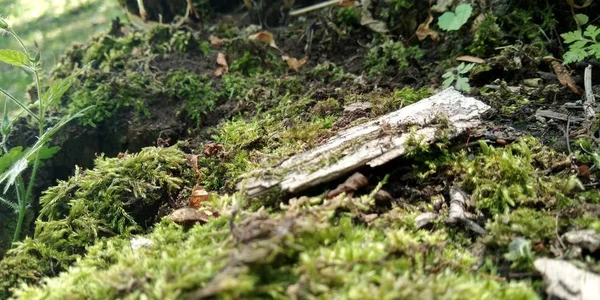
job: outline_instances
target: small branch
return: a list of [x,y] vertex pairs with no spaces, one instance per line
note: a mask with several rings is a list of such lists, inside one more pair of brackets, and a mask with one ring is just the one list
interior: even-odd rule
[[291,11],[288,16],[297,16],[302,14],[309,13],[309,12],[323,8],[343,2],[343,0],[331,0],[329,1],[323,2],[296,10]]
[[595,110],[594,112],[595,99],[594,94],[592,88],[592,65],[588,65],[585,70],[584,75],[585,98],[584,107],[584,111],[586,116],[589,121],[595,119]]

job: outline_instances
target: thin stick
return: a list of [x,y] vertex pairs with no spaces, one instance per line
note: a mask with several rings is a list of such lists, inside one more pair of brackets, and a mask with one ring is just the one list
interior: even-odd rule
[[288,16],[295,16],[307,13],[316,10],[323,8],[343,2],[343,0],[332,0],[328,1],[316,4],[296,10],[291,11]]
[[592,88],[592,65],[588,65],[585,70],[584,77],[585,96],[586,98],[584,104],[584,111],[586,116],[588,120],[593,120],[595,117],[595,112],[593,108],[595,104],[595,100],[594,95]]

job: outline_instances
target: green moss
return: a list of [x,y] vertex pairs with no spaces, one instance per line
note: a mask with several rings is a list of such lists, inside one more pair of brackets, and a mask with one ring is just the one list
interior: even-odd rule
[[[152,233],[144,236],[151,243],[144,248],[131,249],[129,240],[118,237],[111,238],[90,248],[88,255],[76,263],[75,267],[55,278],[49,279],[40,286],[27,286],[20,289],[17,296],[29,299],[99,298],[138,298],[142,297],[168,299],[191,297],[249,298],[340,298],[363,299],[400,298],[418,299],[440,297],[475,297],[479,299],[537,299],[535,292],[524,283],[508,283],[491,279],[472,272],[469,268],[477,259],[450,241],[451,237],[442,230],[431,232],[372,226],[356,221],[355,216],[372,208],[371,200],[367,197],[348,199],[340,197],[326,201],[320,198],[303,197],[291,200],[279,213],[246,212],[235,222],[233,235],[228,224],[228,217],[212,219],[206,225],[194,227],[187,231],[167,221],[161,222]],[[209,204],[227,212],[232,202],[240,202],[240,198],[224,197]]]
[[501,31],[499,26],[497,23],[497,17],[491,14],[486,14],[474,35],[473,40],[467,49],[470,53],[476,55],[480,57],[486,57],[495,52],[497,47],[501,45],[502,42],[501,37]]
[[342,68],[330,62],[326,62],[320,64],[309,70],[307,72],[311,77],[317,79],[323,83],[342,82],[348,80],[354,79],[357,77],[350,73],[346,73]]
[[152,99],[152,80],[150,76],[141,75],[136,73],[126,72],[120,76],[109,78],[112,75],[102,72],[92,72],[87,74],[86,80],[82,84],[74,86],[76,91],[71,95],[71,101],[68,106],[69,113],[74,113],[93,105],[94,107],[86,112],[83,118],[78,118],[78,122],[93,127],[104,121],[117,117],[119,113],[124,111],[133,110],[138,117],[142,114],[148,116],[145,100]]
[[321,101],[320,101],[313,106],[312,111],[314,113],[318,116],[324,116],[331,115],[337,113],[341,110],[341,106],[338,100],[333,98],[328,98],[328,99]]
[[389,40],[380,44],[376,44],[372,47],[370,49],[365,58],[365,67],[368,71],[368,76],[373,76],[385,74],[389,70],[389,66],[395,66],[395,72],[402,72],[407,69],[410,65],[411,60],[416,60],[420,59],[424,56],[424,52],[415,46],[407,47],[400,41],[396,42]]
[[187,71],[175,71],[167,74],[164,85],[164,89],[167,95],[172,99],[176,99],[184,102],[189,118],[194,121],[200,126],[202,117],[214,109],[218,101],[219,95],[213,89],[212,83],[205,74],[203,77]]
[[546,207],[566,207],[571,201],[568,195],[581,188],[581,184],[575,176],[566,174],[549,176],[543,171],[548,169],[557,154],[541,145],[533,138],[525,137],[505,148],[492,148],[484,142],[480,142],[481,152],[472,159],[468,158],[466,153],[459,155],[454,166],[454,173],[463,187],[473,195],[473,199],[479,209],[495,214],[508,212],[511,208],[523,205],[540,205]]
[[[86,252],[86,248],[106,237],[143,231],[156,221],[156,215],[160,206],[177,197],[185,184],[192,183],[195,176],[190,168],[186,166],[184,154],[176,148],[146,148],[137,154],[127,154],[120,158],[97,158],[94,169],[84,171],[78,170],[74,176],[45,191],[39,202],[42,208],[38,217],[34,236],[27,238],[9,253],[0,263],[0,273],[9,274],[10,281],[3,285],[2,295],[9,295],[7,288],[14,287],[20,282],[34,282],[44,275],[49,276],[64,270]],[[24,260],[28,261],[17,268],[14,265]]]
[[483,239],[487,245],[495,249],[500,248],[500,251],[506,252],[509,244],[517,237],[526,238],[534,244],[545,244],[549,246],[549,242],[556,237],[556,232],[559,232],[559,228],[557,228],[556,219],[553,214],[529,208],[518,208],[506,215],[499,214],[485,226],[489,231],[489,236]]
[[337,10],[335,14],[336,18],[335,19],[337,24],[346,26],[351,27],[360,25],[361,13],[359,9],[353,6],[347,7],[342,7]]

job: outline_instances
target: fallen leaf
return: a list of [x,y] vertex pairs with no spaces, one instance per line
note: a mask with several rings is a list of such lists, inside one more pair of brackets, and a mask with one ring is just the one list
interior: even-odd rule
[[460,61],[474,63],[480,64],[485,63],[485,60],[482,59],[477,57],[467,55],[465,56],[460,56],[455,59],[455,60]]
[[365,176],[358,172],[356,172],[351,176],[343,183],[339,185],[333,190],[328,193],[324,198],[329,199],[336,197],[336,196],[345,192],[348,193],[352,193],[367,185],[368,184],[368,180]]
[[356,5],[356,2],[352,0],[343,0],[337,4],[339,5],[337,6],[346,7],[351,7]]
[[210,216],[207,213],[199,211],[197,209],[190,207],[183,207],[172,212],[170,216],[169,216],[171,220],[178,224],[186,226],[190,226],[199,223],[203,224],[207,222]]
[[217,56],[217,63],[219,66],[215,71],[215,75],[219,77],[223,75],[224,73],[228,72],[228,64],[226,60],[225,56],[223,53],[219,52]]
[[224,152],[224,149],[222,145],[217,143],[207,143],[204,147],[204,149],[203,154],[208,157],[218,156],[220,154]]
[[279,49],[274,40],[274,38],[273,34],[268,31],[261,31],[257,33],[249,36],[249,39],[267,44],[272,47],[279,50]]
[[293,57],[286,56],[282,56],[282,59],[287,63],[289,67],[297,72],[299,72],[300,68],[308,61],[308,57],[306,56],[299,60]]
[[187,154],[189,155],[186,155],[186,164],[191,167],[192,167],[195,172],[201,177],[201,174],[198,167],[198,155],[191,154]]
[[418,27],[416,31],[416,34],[419,40],[421,41],[429,37],[434,41],[438,41],[439,39],[439,33],[436,31],[429,28],[430,23],[434,20],[433,19],[432,15],[429,15],[429,16],[425,22],[421,23]]
[[211,45],[218,46],[220,46],[224,44],[224,43],[228,41],[228,39],[222,39],[218,37],[212,35],[211,34],[209,38]]
[[202,186],[196,185],[193,189],[190,198],[188,207],[198,208],[202,202],[205,202],[209,200],[209,193]]
[[573,92],[577,94],[581,94],[582,90],[577,86],[572,78],[569,73],[563,65],[557,61],[554,61],[551,63],[559,81],[563,86],[567,86]]
[[372,16],[370,10],[371,4],[371,0],[361,0],[362,7],[360,24],[367,27],[371,30],[378,33],[386,33],[389,31],[387,27],[386,23],[379,20],[375,20]]

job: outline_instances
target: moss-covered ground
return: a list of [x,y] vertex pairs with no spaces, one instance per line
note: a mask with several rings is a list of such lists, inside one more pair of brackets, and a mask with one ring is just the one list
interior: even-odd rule
[[[54,141],[65,154],[47,163],[67,169],[69,176],[47,175],[58,183],[41,187],[32,231],[0,260],[0,298],[41,299],[266,299],[542,299],[547,297],[533,261],[540,257],[563,258],[593,272],[599,271],[598,254],[564,242],[563,233],[584,229],[600,230],[600,195],[596,188],[600,163],[597,137],[582,134],[566,142],[561,127],[532,118],[536,108],[558,108],[557,96],[567,102],[579,97],[551,80],[534,89],[521,83],[552,67],[541,58],[561,51],[546,33],[568,29],[555,25],[569,6],[539,1],[509,5],[502,1],[495,7],[475,7],[481,26],[446,32],[440,41],[417,41],[413,30],[429,16],[417,1],[385,0],[372,9],[373,17],[386,23],[389,34],[379,34],[360,24],[361,8],[331,7],[271,29],[277,48],[248,36],[257,32],[242,20],[217,14],[206,20],[203,31],[159,25],[145,32],[115,21],[109,31],[95,36],[87,43],[70,47],[51,71],[51,80],[58,80],[87,65],[72,88],[53,109],[54,117],[95,105]],[[235,185],[262,169],[274,167],[284,159],[322,144],[337,132],[426,98],[440,89],[443,73],[459,64],[453,58],[468,54],[487,59],[470,73],[471,94],[494,108],[494,114],[467,136],[414,148],[409,154],[377,169],[361,170],[370,182],[352,195],[325,196],[336,184],[325,184],[303,194],[283,195],[276,192],[251,199]],[[185,205],[199,185],[211,194],[198,208],[209,216],[202,223],[180,225],[167,216]],[[462,223],[447,222],[452,191],[458,189],[470,196],[464,210],[479,231]],[[295,71],[281,55],[308,60]],[[225,57],[229,70],[220,75],[218,57]],[[23,120],[21,129],[27,137],[28,121]],[[93,141],[81,147],[68,141]],[[435,216],[423,224],[423,216]],[[596,2],[589,11],[599,10]]]

